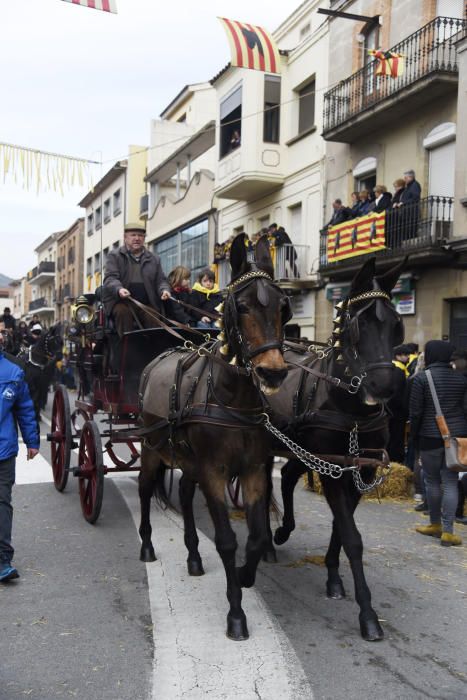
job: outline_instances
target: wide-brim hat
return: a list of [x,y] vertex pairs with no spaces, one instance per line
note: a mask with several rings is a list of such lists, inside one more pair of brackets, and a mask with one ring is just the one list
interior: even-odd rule
[[140,223],[126,223],[124,227],[124,232],[131,231],[137,231],[146,234],[146,229],[144,225]]

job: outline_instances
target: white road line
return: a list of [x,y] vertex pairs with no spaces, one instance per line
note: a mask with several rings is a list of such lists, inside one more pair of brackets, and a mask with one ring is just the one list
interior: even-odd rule
[[31,461],[27,461],[27,449],[22,440],[19,443],[19,452],[16,461],[16,484],[26,484],[47,483],[53,481],[52,470],[50,465],[44,457],[40,453]]
[[51,421],[42,411],[41,414],[41,419],[44,423],[50,427],[51,427]]
[[[272,700],[311,700],[313,695],[301,665],[287,638],[267,610],[259,594],[254,589],[243,589],[243,606],[247,616],[250,635],[249,641],[234,642],[226,638],[225,630],[228,605],[225,593],[226,582],[223,566],[213,544],[203,533],[198,531],[201,553],[206,574],[201,578],[189,577],[186,568],[186,551],[183,540],[183,523],[180,515],[152,506],[153,537],[158,561],[146,564],[155,644],[152,700],[188,698],[195,700],[210,698],[217,700],[256,700],[259,696]],[[135,480],[128,477],[115,482],[126,501],[137,527],[139,526],[139,500]]]

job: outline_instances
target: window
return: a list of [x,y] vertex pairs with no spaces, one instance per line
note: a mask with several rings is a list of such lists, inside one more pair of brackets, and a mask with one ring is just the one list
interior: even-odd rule
[[264,107],[263,130],[263,141],[273,143],[279,143],[280,123],[280,100],[281,82],[279,76],[272,76],[266,75],[264,83]]
[[103,256],[102,263],[103,267],[105,267],[109,251],[109,247],[106,247],[103,251]]
[[377,158],[371,156],[361,160],[353,169],[354,183],[354,188],[356,191],[367,190],[371,192],[374,188],[376,184]]
[[96,273],[100,272],[100,258],[101,260],[100,252],[99,252],[94,255],[94,273]]
[[111,205],[110,198],[104,201],[104,223],[108,223],[111,219]]
[[301,134],[314,126],[315,122],[315,80],[312,80],[303,87],[298,90],[299,104],[298,133]]
[[114,217],[121,213],[121,189],[118,189],[113,195],[113,215]]
[[88,236],[92,235],[94,226],[94,216],[92,213],[87,216],[87,234]]
[[98,207],[95,211],[95,229],[97,230],[101,228],[102,224],[102,212],[101,207]]
[[379,25],[372,23],[367,29],[363,31],[364,40],[363,45],[363,65],[365,69],[365,95],[371,95],[377,86],[378,77],[375,74],[375,59],[367,52],[370,50],[375,50],[379,48]]
[[242,88],[241,85],[224,98],[220,104],[220,157],[223,157],[240,146],[241,142],[241,128],[242,106]]
[[178,231],[163,239],[154,243],[153,249],[160,257],[163,270],[167,274],[178,265],[182,265],[189,268],[192,273],[192,281],[196,280],[197,275],[202,269],[208,265],[208,219],[204,219],[198,222]]
[[75,261],[75,251],[74,247],[70,247],[68,251],[68,264],[70,265],[74,263]]
[[86,272],[87,276],[93,275],[92,274],[92,257],[90,257],[87,259]]

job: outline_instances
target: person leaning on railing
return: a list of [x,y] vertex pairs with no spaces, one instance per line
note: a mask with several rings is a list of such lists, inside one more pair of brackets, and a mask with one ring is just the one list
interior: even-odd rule
[[374,189],[375,196],[375,200],[370,204],[370,212],[380,213],[390,208],[392,200],[392,198],[386,187],[383,185],[376,185]]

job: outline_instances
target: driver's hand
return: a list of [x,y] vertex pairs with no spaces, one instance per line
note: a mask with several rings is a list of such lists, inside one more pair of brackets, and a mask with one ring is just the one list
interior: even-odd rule
[[121,298],[126,298],[130,296],[131,296],[131,294],[129,290],[125,288],[121,288],[118,293]]
[[160,299],[163,301],[169,300],[171,295],[169,291],[165,290],[164,290],[161,295]]

